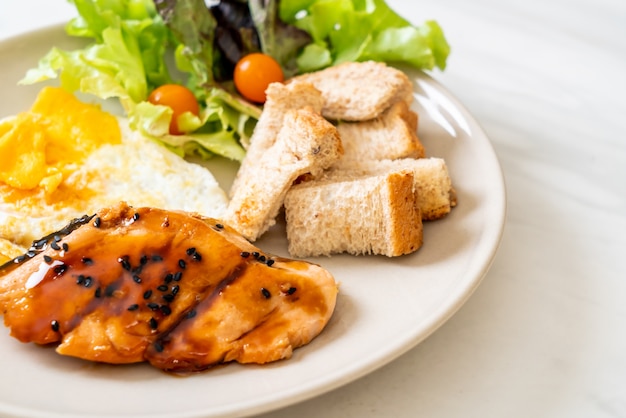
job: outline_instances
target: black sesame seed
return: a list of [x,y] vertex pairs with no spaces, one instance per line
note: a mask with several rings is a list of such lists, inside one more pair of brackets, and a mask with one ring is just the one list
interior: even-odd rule
[[14,259],[14,262],[17,263],[21,263],[26,259],[26,255],[20,255]]
[[60,264],[62,265],[57,265],[54,269],[54,271],[55,273],[60,275],[64,273],[67,270],[68,266],[64,264]]
[[139,276],[135,274],[135,275],[132,276],[133,281],[138,284],[142,282],[141,276],[140,278]]
[[100,217],[96,217],[93,223],[93,226],[97,228],[99,228],[101,224],[101,219]]
[[58,321],[56,320],[52,320],[51,323],[51,328],[54,332],[58,332],[59,331],[60,325]]
[[63,243],[62,246],[63,250],[67,252],[69,249],[69,245],[67,243]]
[[192,310],[190,311],[186,314],[186,318],[189,319],[194,318],[197,314],[196,310]]
[[260,254],[261,253],[254,251],[256,252],[253,252],[251,253],[254,258],[257,259],[259,258]]
[[89,276],[85,277],[85,278],[83,283],[86,288],[88,288],[92,285],[92,281],[93,281],[92,277]]
[[178,285],[174,285],[171,290],[172,295],[176,295],[179,291],[179,287]]
[[149,260],[148,256],[144,255],[140,258],[140,263],[141,265],[145,265],[148,261]]
[[160,308],[161,311],[163,315],[167,316],[171,314],[172,312],[170,307],[166,305],[162,305]]
[[150,290],[145,291],[143,295],[144,300],[145,299],[149,299],[152,295],[152,290],[148,289]]
[[219,229],[224,229],[224,225],[219,223],[218,223],[214,226]]
[[151,318],[149,321],[149,326],[150,324],[151,329],[154,329],[153,330],[158,328],[158,323],[156,319],[155,318]]
[[195,247],[191,247],[186,250],[187,255],[191,255],[190,256],[194,254],[195,252],[196,254],[196,249]]
[[151,256],[152,261],[157,262],[159,262],[163,260],[162,256],[158,255],[159,254],[155,254]]
[[62,237],[58,235],[54,235],[53,240],[55,241],[53,242],[57,242],[61,241]]
[[275,263],[275,260],[271,259],[268,259],[266,262],[266,264],[269,268],[270,267]]
[[164,292],[168,290],[170,288],[166,285],[160,285],[157,287],[157,291],[158,290],[162,292]]
[[131,305],[126,309],[129,311],[134,311],[139,309],[139,305],[137,304],[133,304]]
[[186,262],[184,260],[180,259],[178,262],[178,264],[181,269],[185,269],[186,267]]
[[258,261],[263,262],[267,261],[266,260],[266,257],[264,255],[260,255],[258,258]]
[[156,352],[160,353],[164,351],[164,349],[163,345],[159,342],[155,342],[153,345],[154,348]]
[[173,281],[175,281],[177,282],[181,280],[182,276],[182,272],[178,271],[180,272],[176,272],[173,277]]
[[35,249],[41,249],[47,244],[48,240],[45,238],[44,238],[37,241],[34,241],[31,247]]
[[150,309],[154,311],[158,310],[160,307],[160,305],[156,303],[152,302],[151,302],[146,305],[149,309]]
[[100,298],[101,296],[101,288],[97,288],[94,293],[95,298]]
[[81,274],[81,275],[78,276],[76,282],[78,285],[82,285],[83,284],[85,280],[85,276]]
[[122,256],[124,257],[119,257],[117,261],[121,264],[123,269],[129,271],[131,270],[131,266],[128,260],[128,257],[126,256]]
[[295,287],[291,287],[287,290],[287,294],[290,295],[291,295],[296,292],[297,289]]
[[133,216],[133,221],[135,221],[139,220],[140,216],[140,214],[136,212]]
[[93,264],[93,260],[91,258],[87,257],[83,257],[81,260],[82,263],[86,265],[91,265]]
[[264,298],[269,299],[271,297],[271,293],[265,288],[261,288],[261,292],[264,297]]
[[170,273],[169,273],[165,276],[164,281],[167,285],[168,284],[172,282],[174,275]]
[[250,256],[250,252],[244,251],[240,253],[240,256],[243,258],[248,258]]
[[51,244],[51,248],[57,251],[61,249],[61,248],[56,241]]
[[202,258],[201,254],[196,252],[197,253],[195,253],[191,256],[193,260],[197,261],[201,261],[202,259]]
[[50,256],[46,255],[44,255],[43,258],[45,262],[49,264],[50,263],[52,262],[52,258]]
[[164,300],[168,302],[172,302],[173,301],[175,296],[172,294],[165,294],[162,296]]

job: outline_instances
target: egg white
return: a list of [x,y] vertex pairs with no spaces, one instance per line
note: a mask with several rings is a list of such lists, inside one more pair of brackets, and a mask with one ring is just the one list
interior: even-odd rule
[[48,202],[43,191],[26,199],[16,199],[0,193],[0,237],[27,248],[32,241],[63,228],[71,219],[92,213],[99,209],[123,201],[135,207],[156,207],[171,210],[181,210],[198,213],[208,217],[220,219],[225,212],[228,202],[227,196],[210,171],[204,167],[187,161],[158,144],[129,129],[126,119],[119,119],[122,132],[122,143],[113,145],[109,144],[99,147],[81,163],[76,165],[75,169],[62,183],[69,190],[81,190],[90,189],[89,193],[76,193],[87,197]]

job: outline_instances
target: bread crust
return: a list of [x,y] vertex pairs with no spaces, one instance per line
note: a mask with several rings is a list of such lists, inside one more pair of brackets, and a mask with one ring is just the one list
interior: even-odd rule
[[333,254],[346,253],[355,255],[376,254],[392,257],[412,253],[421,247],[423,240],[423,228],[418,204],[419,196],[414,188],[413,174],[408,170],[401,170],[380,175],[369,175],[329,180],[322,180],[303,183],[295,186],[287,193],[285,200],[285,211],[289,253],[294,257],[329,256]]
[[417,114],[403,101],[398,101],[378,117],[367,121],[355,122],[339,122],[337,128],[340,134],[345,152],[343,157],[336,166],[343,166],[352,164],[356,161],[363,161],[408,158],[425,158],[425,149],[417,135]]
[[360,121],[373,119],[379,116],[393,104],[399,101],[403,101],[409,104],[413,101],[413,85],[410,79],[401,71],[380,62],[370,61],[363,62],[347,62],[315,72],[305,74],[292,78],[289,83],[307,82],[311,84],[321,92],[324,99],[322,115],[331,120]]
[[302,175],[319,176],[340,158],[343,153],[340,137],[335,127],[320,115],[309,108],[287,111],[281,128],[274,143],[259,158],[247,156],[245,158],[256,158],[250,165],[244,176],[240,177],[240,186],[236,189],[227,209],[225,221],[250,241],[255,241],[275,223],[275,219],[281,209],[285,195],[294,182]]
[[316,113],[320,113],[323,105],[323,99],[319,90],[309,83],[300,83],[287,85],[280,83],[271,83],[266,91],[267,99],[250,141],[250,145],[246,151],[246,157],[237,173],[229,192],[231,198],[248,176],[250,167],[256,165],[269,148],[274,144],[280,131],[284,124],[287,111],[306,108]]
[[[457,202],[445,162],[437,158],[426,158],[425,148],[417,136],[418,114],[410,108],[413,98],[413,84],[403,72],[376,61],[344,64],[297,77],[285,85],[273,84],[268,89],[268,100],[233,188],[226,221],[248,239],[254,241],[273,225],[280,210],[284,205],[287,228],[288,250],[292,257],[306,257],[341,253],[358,254],[377,254],[393,257],[411,253],[420,248],[423,242],[423,221],[439,219],[447,215]],[[328,156],[312,158],[311,149],[326,150]],[[319,140],[325,145],[315,146]],[[335,127],[327,120],[334,120]]]
[[406,158],[390,160],[353,161],[349,164],[340,164],[325,173],[325,178],[329,180],[347,178],[358,176],[377,175],[398,170],[408,170],[413,173],[414,185],[420,196],[419,203],[421,216],[424,221],[432,221],[440,219],[446,216],[456,204],[456,197],[445,161],[440,158],[431,157],[418,159]]

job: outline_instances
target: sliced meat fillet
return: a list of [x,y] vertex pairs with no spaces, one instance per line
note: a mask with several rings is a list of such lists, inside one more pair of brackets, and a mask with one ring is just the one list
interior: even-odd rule
[[186,213],[149,208],[134,208],[122,203],[74,221],[63,230],[35,242],[29,252],[0,267],[0,311],[13,336],[21,341],[42,344],[58,344],[57,351],[61,354],[99,362],[118,364],[147,361],[165,370],[194,371],[205,369],[217,363],[232,361],[263,363],[290,357],[292,350],[309,342],[322,331],[333,313],[338,292],[335,280],[329,272],[314,264],[274,257],[261,251],[220,221]]

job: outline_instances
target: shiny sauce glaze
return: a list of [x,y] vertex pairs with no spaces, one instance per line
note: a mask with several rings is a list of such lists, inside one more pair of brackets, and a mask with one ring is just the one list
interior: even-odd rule
[[5,325],[11,328],[11,335],[23,342],[42,344],[60,343],[56,350],[61,354],[108,363],[133,363],[147,360],[155,366],[169,371],[196,371],[227,361],[263,363],[289,357],[293,348],[307,343],[322,330],[333,311],[336,297],[336,285],[331,275],[318,266],[300,261],[278,259],[263,253],[218,221],[150,208],[135,209],[121,204],[77,221],[73,227],[40,241],[36,253],[15,260],[12,267],[0,270],[0,283],[15,283],[9,290],[12,296],[1,303]]
[[148,348],[148,359],[155,367],[171,371],[201,370],[211,365],[235,360],[241,363],[266,363],[290,356],[292,349],[309,341],[314,335],[298,335],[303,330],[311,329],[319,331],[323,326],[323,319],[335,300],[329,301],[322,289],[311,285],[307,278],[290,270],[279,259],[271,268],[263,263],[252,260],[242,263],[216,287],[210,290],[177,327],[161,335],[153,345]]

